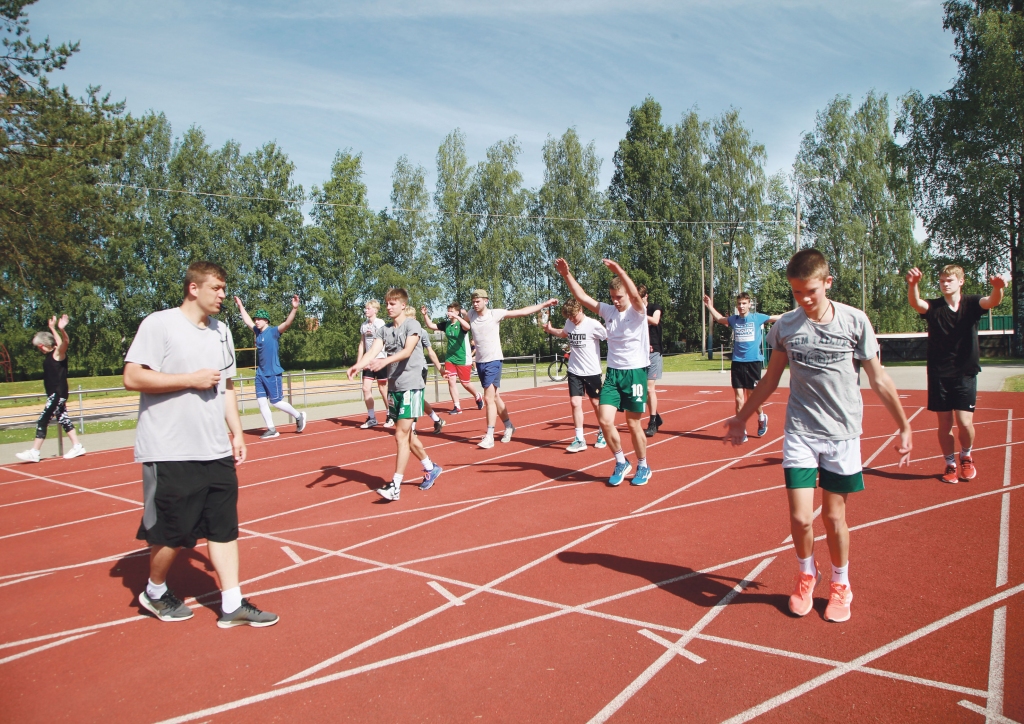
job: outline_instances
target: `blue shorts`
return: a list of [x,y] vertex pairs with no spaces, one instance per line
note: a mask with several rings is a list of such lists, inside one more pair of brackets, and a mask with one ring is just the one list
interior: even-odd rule
[[283,398],[283,383],[281,374],[270,376],[265,376],[257,372],[255,378],[256,398],[269,398],[270,403],[275,403],[280,402]]
[[500,387],[503,363],[502,359],[488,362],[477,363],[477,371],[483,390],[492,385],[496,388]]

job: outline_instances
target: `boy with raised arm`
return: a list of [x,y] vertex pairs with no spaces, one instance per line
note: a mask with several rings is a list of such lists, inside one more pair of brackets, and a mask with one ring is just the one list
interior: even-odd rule
[[[388,369],[390,415],[395,420],[396,466],[392,482],[375,492],[387,500],[398,501],[410,451],[421,461],[425,476],[419,486],[421,490],[430,489],[442,471],[441,467],[431,462],[417,436],[413,434],[413,422],[423,414],[424,390],[425,383],[421,371],[425,365],[421,344],[422,329],[408,305],[409,299],[406,289],[391,288],[385,296],[385,304],[392,322],[378,329],[371,345],[348,371],[349,380],[364,369],[377,370]],[[383,357],[379,356],[382,349],[387,354]]]
[[[376,370],[364,369],[361,380],[363,397],[367,412],[367,420],[360,425],[360,429],[367,429],[378,425],[372,391],[374,381],[376,381],[380,396],[385,405],[385,410],[389,410],[388,393],[388,371],[387,366]],[[372,345],[378,330],[385,326],[386,322],[378,317],[380,303],[375,299],[369,299],[364,306],[365,320],[360,328],[360,341],[358,347],[357,359],[361,358]],[[392,427],[394,423],[388,414],[384,427]],[[382,358],[387,355],[382,349],[378,356]]]
[[598,314],[604,320],[607,333],[608,352],[606,377],[600,393],[598,417],[604,436],[614,455],[615,466],[607,484],[617,487],[632,469],[624,454],[615,422],[616,410],[624,410],[637,458],[637,469],[630,485],[645,485],[653,474],[646,458],[646,437],[640,422],[647,399],[647,369],[650,365],[647,308],[634,283],[618,263],[607,259],[601,260],[614,275],[610,283],[609,294],[613,304],[599,303],[587,294],[573,277],[566,261],[561,258],[555,260],[555,268],[565,281],[571,293],[587,309]]
[[459,302],[454,302],[447,307],[447,318],[437,325],[433,322],[426,307],[421,308],[426,327],[432,331],[442,330],[446,338],[446,350],[444,372],[453,402],[453,407],[448,413],[453,415],[462,413],[458,388],[458,382],[474,397],[478,409],[483,409],[484,403],[483,395],[470,382],[472,369],[469,351],[470,343],[467,329],[464,329],[459,320],[466,317]]
[[[978,323],[984,312],[1000,305],[1006,281],[999,275],[990,277],[992,292],[989,296],[963,295],[964,273],[960,266],[946,265],[939,275],[939,287],[942,297],[923,301],[918,287],[923,273],[917,268],[912,268],[907,275],[909,303],[928,323],[927,367],[928,409],[936,413],[938,421],[938,437],[946,467],[940,479],[946,483],[955,484],[960,480],[971,481],[977,473],[972,456],[975,433],[973,422],[977,390],[977,375],[981,370],[979,362]],[[959,475],[956,464],[954,436],[952,430],[955,418],[961,446]]]
[[[599,400],[602,387],[602,372],[600,354],[600,342],[607,339],[607,330],[596,320],[585,315],[578,299],[571,298],[562,304],[561,310],[565,323],[563,329],[557,329],[550,324],[550,320],[545,320],[544,331],[553,336],[568,340],[570,351],[568,367],[568,384],[575,434],[574,441],[565,449],[572,453],[583,451],[587,447],[584,436],[582,403],[584,395],[588,398],[597,418],[599,414]],[[594,448],[605,448],[606,442],[600,429]]]
[[792,256],[786,271],[798,308],[782,315],[769,332],[768,341],[773,350],[765,377],[753,391],[735,417],[726,422],[726,441],[738,446],[746,440],[745,422],[776,389],[788,363],[790,370],[790,390],[785,421],[782,462],[789,504],[791,531],[799,567],[789,605],[792,614],[803,617],[813,609],[813,592],[820,576],[814,560],[814,489],[817,483],[823,489],[821,510],[832,567],[830,594],[824,616],[827,621],[848,621],[853,597],[849,579],[849,533],[845,514],[848,495],[864,489],[860,447],[863,407],[858,368],[863,367],[872,388],[900,428],[900,442],[895,448],[900,457],[899,465],[908,464],[912,445],[911,427],[905,415],[895,385],[879,363],[877,343],[871,323],[862,311],[826,298],[832,282],[827,260],[817,249],[805,249]]
[[[751,311],[751,296],[745,292],[740,292],[736,298],[738,313],[725,317],[714,308],[712,299],[707,294],[702,298],[715,323],[731,328],[733,335],[733,347],[731,367],[731,380],[735,395],[735,406],[737,413],[741,410],[746,400],[761,380],[764,357],[762,349],[763,325],[767,322],[773,323],[779,320],[781,315],[771,316]],[[763,437],[768,431],[768,418],[762,407],[758,407],[758,437]]]
[[302,433],[306,424],[306,413],[297,411],[293,406],[283,400],[283,371],[279,359],[279,338],[292,325],[300,303],[298,295],[293,295],[291,302],[291,309],[285,321],[276,327],[270,325],[268,313],[261,308],[257,310],[254,316],[250,317],[240,298],[236,295],[234,299],[244,323],[254,332],[257,363],[255,382],[257,402],[267,428],[261,439],[268,439],[280,436],[274,425],[270,404],[296,419],[296,433]]
[[475,360],[484,394],[488,430],[477,447],[486,449],[494,447],[494,430],[496,418],[500,417],[504,425],[504,431],[501,440],[504,444],[510,442],[515,429],[499,391],[502,373],[503,357],[498,324],[504,319],[528,316],[558,303],[556,299],[514,310],[488,308],[489,296],[485,289],[476,289],[472,294],[472,308],[468,315],[468,321],[460,316],[456,319],[463,329],[472,331],[475,344]]

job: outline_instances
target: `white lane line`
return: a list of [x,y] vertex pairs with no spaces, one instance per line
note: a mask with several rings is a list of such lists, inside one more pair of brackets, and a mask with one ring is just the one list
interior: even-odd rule
[[681,647],[676,643],[668,640],[656,634],[645,628],[637,630],[639,634],[663,646],[671,653],[682,656],[697,664],[702,664],[706,662],[705,659],[685,648]]
[[990,654],[987,703],[987,711],[999,717],[1003,714],[1005,673],[1004,669],[1005,655],[1006,621],[1007,607],[1003,606],[994,611]]
[[11,580],[0,583],[0,587],[17,584],[23,582],[32,580],[49,575],[48,573],[37,573],[39,574],[32,575],[14,580]]
[[0,580],[4,580],[14,578],[19,578],[24,576],[49,573],[115,561],[124,558],[137,557],[150,554],[147,549],[126,552],[84,562],[49,568],[12,574],[0,575]]
[[127,513],[137,512],[143,508],[139,506],[135,508],[91,517],[52,525],[0,536],[0,540],[42,532],[72,525],[120,515]]
[[449,591],[442,585],[438,581],[431,580],[427,581],[427,585],[434,589],[455,606],[462,606],[466,604],[457,596]]
[[739,582],[686,633],[675,643],[673,648],[664,653],[631,683],[591,719],[589,724],[601,724],[606,721],[616,712],[677,655],[675,648],[683,648],[709,624],[773,561],[775,557],[769,557],[760,562],[744,579]]
[[[129,503],[135,506],[142,506],[141,501],[134,500],[93,489],[57,480],[44,476],[34,475],[27,473],[20,473],[35,479],[45,481],[54,484],[72,488],[80,492],[87,492],[124,502]],[[6,467],[0,466],[0,470],[4,470],[10,472],[15,472]]]
[[986,722],[993,722],[997,724],[1018,724],[1018,722],[1002,715],[996,715],[989,710],[967,700],[962,700],[957,703],[962,707],[986,717]]
[[285,545],[281,547],[282,551],[296,564],[301,565],[306,562],[289,546]]
[[[869,467],[874,460],[899,436],[900,432],[898,430],[892,434],[882,443],[868,459],[863,462],[862,467],[865,468]],[[908,418],[908,423],[913,421],[925,408],[920,406],[913,415]]]
[[966,617],[1024,591],[1024,584],[1021,584],[966,607],[884,645],[778,695],[725,720],[722,724],[740,724],[777,708],[850,672]]
[[35,654],[83,638],[93,635],[94,632],[90,632],[72,636],[65,638],[25,651],[0,659],[0,665]]
[[[814,511],[812,517],[812,521],[816,519],[820,516],[822,510],[822,506],[820,504]],[[791,534],[781,543],[785,544],[794,542]]]
[[[996,586],[1000,587],[1008,583],[1009,563],[1010,521],[1010,496],[1008,492],[1002,495],[1001,503]],[[1011,482],[1012,440],[1012,409],[1007,416],[1006,446],[1004,464],[1003,487],[1009,487]]]

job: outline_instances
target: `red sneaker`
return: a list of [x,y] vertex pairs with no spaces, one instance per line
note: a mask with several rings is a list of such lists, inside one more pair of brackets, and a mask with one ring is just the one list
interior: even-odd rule
[[973,460],[971,456],[966,457],[960,456],[961,471],[960,478],[966,481],[970,481],[976,477],[977,471],[973,463]]
[[952,484],[958,483],[959,479],[956,464],[952,465],[947,465],[945,472],[940,478],[942,482]]
[[794,591],[789,600],[789,608],[792,613],[801,617],[809,613],[813,607],[813,591],[820,579],[820,574],[816,569],[814,574],[798,573],[794,581]]
[[853,596],[852,592],[849,586],[832,582],[830,585],[830,599],[825,611],[825,619],[832,622],[844,622],[850,619],[851,615],[850,606]]

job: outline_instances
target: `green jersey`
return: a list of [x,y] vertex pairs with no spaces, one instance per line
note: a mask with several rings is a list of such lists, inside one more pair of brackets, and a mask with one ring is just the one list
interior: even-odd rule
[[468,364],[468,345],[467,330],[463,329],[459,323],[447,319],[439,323],[438,327],[444,332],[447,343],[447,351],[445,361],[455,365],[463,366]]

